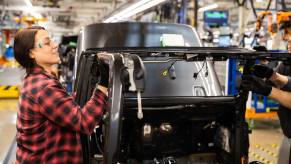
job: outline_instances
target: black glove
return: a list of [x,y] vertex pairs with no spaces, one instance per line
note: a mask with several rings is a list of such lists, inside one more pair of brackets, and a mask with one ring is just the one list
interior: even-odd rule
[[266,78],[268,79],[272,77],[270,76],[272,76],[274,72],[273,69],[268,67],[268,66],[260,64],[256,65],[253,67],[252,73],[256,76],[262,78]]
[[98,63],[98,67],[100,75],[100,78],[101,76],[99,83],[97,84],[108,88],[109,78],[109,65],[105,63],[101,60],[99,60]]
[[272,90],[272,86],[271,86],[267,84],[261,79],[257,77],[253,76],[246,75],[242,77],[242,81],[241,85],[244,90],[249,90],[254,92],[258,94],[261,94],[265,96],[269,96]]

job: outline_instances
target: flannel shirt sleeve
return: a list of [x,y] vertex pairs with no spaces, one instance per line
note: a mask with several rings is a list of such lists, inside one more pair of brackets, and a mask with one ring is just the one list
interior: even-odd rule
[[41,113],[50,120],[61,126],[80,133],[91,134],[98,122],[102,119],[103,111],[105,107],[107,99],[106,95],[102,92],[96,89],[95,90],[92,96],[88,101],[82,108],[74,101],[74,97],[70,96],[65,90],[64,88],[56,84],[52,84],[54,85],[49,85],[45,87],[39,92],[38,97],[38,102],[41,107],[39,112]]

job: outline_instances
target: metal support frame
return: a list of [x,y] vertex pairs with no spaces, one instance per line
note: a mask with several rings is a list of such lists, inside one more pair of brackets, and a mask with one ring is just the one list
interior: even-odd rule
[[124,68],[123,61],[123,57],[119,54],[111,54],[110,57],[110,70],[112,70],[109,75],[110,79],[109,88],[110,88],[108,97],[109,96],[110,97],[109,102],[109,106],[110,108],[108,112],[109,115],[105,121],[105,135],[106,137],[104,151],[104,163],[109,164],[113,163],[117,163],[119,146],[120,146],[120,137],[122,125],[121,117],[123,112],[123,104],[121,100],[123,100],[123,97],[122,92],[123,88],[120,77],[123,66]]
[[226,88],[227,86],[227,92],[228,90],[227,94],[230,95],[236,95],[238,92],[236,88],[236,78],[238,74],[237,71],[237,66],[236,68],[237,62],[237,60],[235,59],[229,59],[228,68],[228,73],[227,71],[228,75],[227,84]]
[[198,28],[198,0],[194,0],[194,21],[193,26],[196,28]]
[[178,23],[183,24],[187,24],[187,18],[188,4],[188,0],[182,0],[182,5],[178,14],[179,16],[179,18]]
[[238,3],[239,5],[239,26],[238,24],[239,29],[239,33],[242,38],[244,37],[245,31],[245,20],[246,16],[244,15],[245,11],[244,13],[245,9],[245,0],[242,1],[244,2],[240,3],[242,4]]
[[[109,82],[109,93],[108,97],[110,97],[109,102],[109,108],[110,108],[107,112],[107,116],[105,120],[105,135],[106,141],[105,139],[104,156],[104,163],[106,164],[117,163],[120,156],[119,151],[120,153],[120,143],[122,127],[123,105],[123,95],[124,87],[121,80],[122,70],[127,67],[123,64],[126,57],[121,54],[98,54],[98,57],[104,60],[107,60],[110,66]],[[144,87],[144,83],[143,81],[145,77],[144,67],[142,63],[140,58],[136,55],[127,56],[132,59],[134,65],[133,76],[133,82],[135,83],[136,89],[135,91],[143,91]]]
[[[248,91],[240,91],[239,97],[240,96],[239,102],[238,102],[236,111],[235,112],[235,138],[235,142],[234,159],[234,163],[238,163],[247,164],[248,162],[248,153],[249,141],[247,135],[248,137],[248,126],[246,122],[245,121],[246,103],[248,98]],[[243,74],[245,75],[250,74],[251,67],[254,65],[255,61],[253,60],[246,60],[246,65],[245,63]],[[243,140],[246,139],[246,141]]]
[[[124,57],[119,53],[108,55],[104,55],[107,61],[109,61],[110,67],[109,82],[109,105],[110,109],[106,112],[107,116],[105,120],[105,139],[104,163],[106,164],[117,163],[119,158],[120,144],[122,126],[123,106],[123,93],[122,95],[123,87],[120,77],[123,66],[124,68],[123,59]],[[139,49],[136,51],[127,49],[125,52],[133,52],[133,54],[156,52],[165,53],[172,52],[174,56],[176,52],[180,58],[189,61],[194,61],[203,60],[207,57],[211,57],[215,60],[224,60],[228,58],[240,59],[248,61],[245,65],[243,74],[250,74],[250,67],[255,63],[255,59],[268,56],[275,59],[282,59],[291,58],[289,53],[283,53],[279,54],[270,52],[271,53],[258,52],[250,51],[245,49],[229,48],[219,48],[189,47],[190,48],[156,49],[153,48],[149,49]],[[234,163],[248,163],[248,149],[249,145],[248,140],[248,130],[245,118],[246,103],[248,95],[248,91],[244,90],[241,90],[236,98],[236,103],[234,129],[234,145],[231,158]],[[88,93],[87,89],[83,86],[81,91]],[[77,100],[82,98],[78,95]]]

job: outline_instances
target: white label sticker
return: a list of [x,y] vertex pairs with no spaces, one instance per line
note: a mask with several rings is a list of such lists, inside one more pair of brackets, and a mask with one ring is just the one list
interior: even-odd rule
[[183,36],[179,34],[163,34],[160,39],[161,40],[161,44],[163,47],[176,46],[185,46],[185,42]]

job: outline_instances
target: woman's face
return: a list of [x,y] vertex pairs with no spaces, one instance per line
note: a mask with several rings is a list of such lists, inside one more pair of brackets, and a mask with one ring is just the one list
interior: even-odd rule
[[58,51],[58,46],[54,41],[53,42],[49,36],[47,31],[45,30],[38,30],[38,31],[35,36],[35,44],[33,49],[31,50],[30,55],[35,61],[38,65],[43,66],[52,66],[52,65],[60,63],[60,59]]

